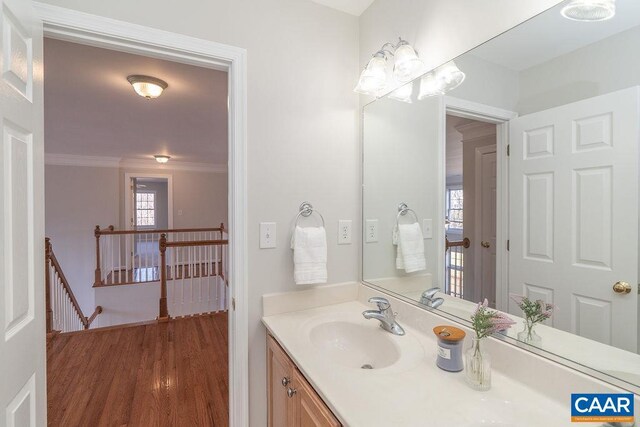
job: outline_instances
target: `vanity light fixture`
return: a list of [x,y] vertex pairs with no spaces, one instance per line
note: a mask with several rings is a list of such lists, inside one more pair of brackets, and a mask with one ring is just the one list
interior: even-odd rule
[[[386,90],[395,86],[399,83],[405,83],[410,81],[420,75],[424,70],[424,64],[413,47],[406,41],[400,38],[397,44],[385,43],[372,57],[361,74],[357,85],[354,90],[355,92],[368,95],[379,96]],[[388,60],[393,56],[393,73],[388,73],[387,68]],[[389,78],[391,74],[394,78]]]
[[168,86],[166,82],[160,79],[153,77],[141,75],[131,75],[126,78],[137,94],[147,99],[151,99],[159,97]]
[[420,81],[420,89],[418,97],[419,101],[428,97],[443,95],[444,93],[442,86],[439,80],[437,79],[435,71],[427,74],[422,77]]
[[413,87],[413,81],[402,86],[401,86],[390,93],[388,97],[403,102],[408,103],[412,103]]
[[561,13],[565,18],[576,21],[593,22],[608,20],[614,17],[615,13],[615,0],[571,0],[567,5],[562,8]]
[[431,72],[423,76],[420,81],[420,90],[418,98],[420,100],[432,96],[444,95],[446,93],[456,88],[462,84],[466,77],[465,73],[458,68],[454,61],[450,61]]
[[154,155],[155,160],[159,163],[164,164],[168,162],[170,158],[170,156],[166,155]]

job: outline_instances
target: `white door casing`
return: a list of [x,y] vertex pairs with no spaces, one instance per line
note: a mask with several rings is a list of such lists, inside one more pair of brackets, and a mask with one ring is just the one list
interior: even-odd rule
[[0,44],[2,49],[0,57],[0,123],[2,127],[2,147],[0,151],[0,186],[2,205],[0,209],[0,315],[2,319],[2,333],[0,337],[0,403],[1,407],[0,424],[13,427],[46,425],[44,244],[44,186],[43,107],[42,24],[36,15],[31,2],[22,0],[0,0]]
[[[555,304],[558,308],[552,319],[553,326],[581,336],[631,351],[637,352],[638,220],[638,195],[639,89],[635,87],[516,118],[510,122],[510,204],[511,244],[509,267],[510,294],[520,294]],[[629,282],[633,288],[631,294],[615,294],[611,286],[618,281]],[[510,313],[521,314],[515,304],[510,302]]]
[[[476,205],[475,210],[476,217],[475,221],[474,252],[474,258],[480,261],[475,263],[475,277],[474,282],[477,289],[476,301],[480,301],[487,298],[491,307],[496,307],[496,234],[497,228],[496,220],[497,198],[497,162],[496,145],[480,146],[475,149],[475,174],[476,192],[475,201]],[[482,245],[488,242],[488,247]]]

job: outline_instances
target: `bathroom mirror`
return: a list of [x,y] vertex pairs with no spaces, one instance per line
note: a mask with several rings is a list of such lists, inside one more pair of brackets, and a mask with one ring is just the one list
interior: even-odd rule
[[[564,2],[363,107],[363,281],[467,324],[478,302],[487,299],[490,306],[509,314],[518,323],[505,333],[505,339],[627,388],[640,387],[639,267],[640,73],[640,1],[616,0],[616,15],[607,20],[592,22],[567,19],[562,13]],[[552,304],[552,316],[528,331],[520,304],[522,297],[543,303],[543,312]]]

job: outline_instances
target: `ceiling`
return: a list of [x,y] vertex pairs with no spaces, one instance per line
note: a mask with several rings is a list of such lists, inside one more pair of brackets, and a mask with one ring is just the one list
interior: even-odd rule
[[572,21],[565,18],[560,14],[560,9],[564,6],[564,2],[548,11],[510,30],[507,35],[500,36],[472,50],[470,54],[515,71],[521,71],[545,62],[634,27],[640,25],[640,0],[616,0],[616,15],[612,19],[601,22],[589,23]]
[[355,16],[359,16],[372,4],[374,0],[312,0],[313,2],[335,9],[342,11]]
[[[227,76],[226,72],[51,39],[44,40],[45,150],[47,154],[65,154],[130,159],[150,159],[155,154],[167,154],[175,161],[222,165],[227,163]],[[132,74],[150,75],[165,80],[169,86],[159,98],[148,100],[137,95],[125,77]]]

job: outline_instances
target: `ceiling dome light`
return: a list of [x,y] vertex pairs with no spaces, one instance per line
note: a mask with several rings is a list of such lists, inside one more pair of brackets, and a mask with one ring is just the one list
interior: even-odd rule
[[439,67],[436,71],[436,77],[440,82],[441,88],[444,92],[448,92],[456,88],[462,84],[466,77],[465,73],[460,70],[453,61],[451,61]]
[[424,72],[424,63],[418,56],[414,48],[405,41],[401,40],[397,48],[394,53],[394,59],[395,57],[393,73],[394,77],[398,82],[405,83],[410,81]]
[[615,0],[571,0],[561,11],[562,16],[568,19],[577,21],[594,22],[607,20],[612,18],[615,14]]
[[130,83],[137,94],[148,99],[158,98],[168,86],[166,82],[160,79],[148,76],[140,75],[132,75],[127,77],[128,82]]
[[437,76],[432,72],[423,76],[420,81],[420,89],[418,99],[421,100],[428,97],[442,95],[445,93],[442,87],[441,80],[435,77]]
[[386,86],[387,77],[386,72],[386,59],[383,52],[377,52],[369,62],[361,74],[359,81],[354,91],[358,93],[369,95],[378,96],[380,92],[384,90]]
[[164,164],[168,162],[170,158],[170,156],[164,155],[154,155],[155,160],[159,163]]

